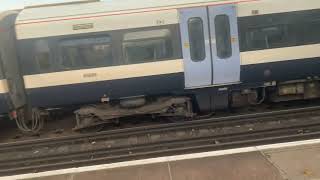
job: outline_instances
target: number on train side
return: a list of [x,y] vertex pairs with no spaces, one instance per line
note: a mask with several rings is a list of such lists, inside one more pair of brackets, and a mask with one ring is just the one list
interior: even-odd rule
[[165,24],[165,20],[161,19],[157,19],[159,20],[156,20],[156,24],[159,25],[164,25]]

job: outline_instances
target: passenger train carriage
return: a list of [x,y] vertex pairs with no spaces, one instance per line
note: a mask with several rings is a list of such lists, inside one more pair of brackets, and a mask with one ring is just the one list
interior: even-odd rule
[[[298,99],[306,99],[319,97],[320,58],[320,2],[316,0],[303,1],[299,0],[180,0],[160,1],[152,0],[135,2],[130,0],[125,2],[85,2],[61,4],[26,8],[20,12],[15,22],[16,45],[23,88],[18,85],[20,94],[24,94],[25,100],[13,103],[11,110],[19,108],[26,103],[28,107],[44,109],[102,102],[119,102],[120,106],[110,104],[103,114],[101,109],[83,108],[77,112],[82,115],[89,114],[117,117],[111,115],[123,105],[141,109],[149,113],[154,111],[140,106],[148,106],[148,97],[152,97],[153,102],[167,110],[178,102],[194,106],[191,110],[186,108],[173,111],[190,115],[195,112],[208,112],[248,103],[258,103],[268,98],[273,101],[284,101]],[[6,93],[5,82],[3,79],[0,83],[0,92]],[[167,107],[162,107],[159,103],[170,101]],[[156,102],[158,97],[166,99]],[[133,114],[124,112],[127,116]]]

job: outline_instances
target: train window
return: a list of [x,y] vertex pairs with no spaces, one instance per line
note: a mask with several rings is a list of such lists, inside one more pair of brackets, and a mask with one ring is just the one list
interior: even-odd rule
[[217,15],[215,18],[215,32],[216,40],[217,56],[222,59],[224,59],[228,58],[232,56],[231,34],[230,31],[230,24],[229,17],[226,15]]
[[257,16],[243,17],[239,18],[240,35],[241,51],[249,51],[267,49],[287,47],[306,45],[320,43],[320,38],[319,34],[320,28],[320,12],[319,8],[314,10],[298,11],[265,15],[261,16]]
[[300,34],[296,37],[300,37],[299,41],[305,43],[303,44],[318,43],[320,42],[320,38],[319,34],[320,30],[320,17],[317,18],[319,19],[312,19],[310,20],[308,19],[303,23],[298,24],[295,28],[298,30],[300,30],[299,33]]
[[204,35],[203,22],[201,18],[197,17],[193,17],[188,20],[188,28],[189,36],[190,52],[191,60],[195,62],[199,62],[204,60],[206,56],[205,47],[205,40]]
[[169,59],[173,57],[173,49],[171,33],[168,29],[163,29],[159,30],[155,30],[143,31],[128,33],[124,35],[123,50],[124,58],[127,64],[133,64],[150,62],[164,60]]
[[50,58],[50,50],[48,44],[49,43],[45,40],[40,40],[36,41],[34,45],[35,45],[34,48],[35,53],[34,58],[36,62],[36,66],[37,66],[39,71],[42,72],[46,72],[50,71],[51,67]]
[[96,37],[86,38],[70,39],[62,41],[60,44],[62,60],[61,64],[64,69],[69,69],[90,68],[108,66],[113,65],[113,60],[111,42],[111,36],[105,36],[103,37]]
[[272,26],[260,28],[256,28],[252,29],[247,32],[247,39],[249,47],[261,49],[267,49],[280,47],[287,43],[288,43],[287,40],[286,36],[287,32],[287,26],[282,25],[278,25],[276,26]]

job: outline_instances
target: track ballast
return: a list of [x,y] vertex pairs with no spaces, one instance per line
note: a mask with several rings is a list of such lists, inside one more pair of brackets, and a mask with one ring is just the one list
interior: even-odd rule
[[61,138],[47,139],[5,144],[0,145],[0,175],[8,175],[37,172],[67,168],[117,162],[163,156],[168,155],[174,155],[195,152],[208,151],[249,146],[316,138],[320,137],[320,106],[303,108],[234,116],[193,121],[170,124],[150,126],[118,130],[111,131],[87,135],[81,135]]

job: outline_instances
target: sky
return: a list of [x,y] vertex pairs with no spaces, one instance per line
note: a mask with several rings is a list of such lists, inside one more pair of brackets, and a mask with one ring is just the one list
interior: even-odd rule
[[16,9],[21,9],[25,6],[27,6],[39,4],[53,3],[58,2],[66,2],[75,1],[73,0],[0,0],[0,12],[2,11]]

